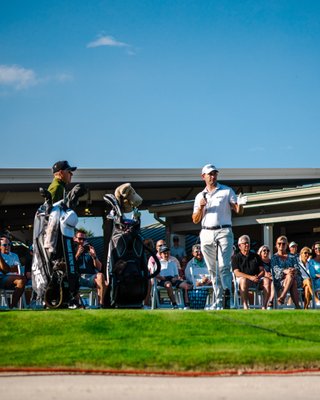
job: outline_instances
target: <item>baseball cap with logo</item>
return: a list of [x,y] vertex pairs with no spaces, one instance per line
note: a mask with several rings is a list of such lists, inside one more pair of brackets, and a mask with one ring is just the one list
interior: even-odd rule
[[202,169],[202,174],[208,174],[214,171],[219,172],[219,170],[212,164],[209,164],[205,165]]
[[63,160],[65,161],[59,161],[54,164],[52,168],[52,172],[55,173],[61,170],[75,171],[78,168],[76,167],[71,167],[68,162],[69,161]]

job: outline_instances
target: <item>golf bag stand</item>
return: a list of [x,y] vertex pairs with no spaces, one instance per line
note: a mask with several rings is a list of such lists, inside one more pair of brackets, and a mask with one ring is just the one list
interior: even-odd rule
[[[143,244],[143,240],[140,231],[140,214],[137,209],[133,209],[133,219],[128,219],[124,218],[119,203],[114,195],[110,194],[105,194],[104,199],[107,205],[107,218],[109,223],[113,223],[113,228],[111,238],[109,242],[107,257],[106,275],[109,284],[107,293],[109,306],[113,308],[142,308],[144,300],[147,294],[149,280],[159,274],[161,266],[155,252],[151,251]],[[146,251],[150,253],[156,261],[157,269],[151,274],[148,269],[147,262]]]
[[36,213],[34,222],[33,243],[34,251],[32,263],[32,286],[37,295],[37,302],[42,304],[49,308],[62,308],[64,307],[75,308],[79,305],[78,295],[79,283],[79,276],[75,259],[75,252],[73,239],[75,226],[77,225],[78,219],[77,215],[73,209],[77,206],[79,197],[86,193],[86,189],[81,185],[76,185],[67,195],[65,199],[52,205],[51,194],[46,190],[41,188],[40,191],[45,200],[44,204],[40,206]]

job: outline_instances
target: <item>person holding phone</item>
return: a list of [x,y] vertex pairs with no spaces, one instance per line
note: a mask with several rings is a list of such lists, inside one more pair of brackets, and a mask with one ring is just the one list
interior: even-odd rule
[[99,306],[103,308],[104,302],[104,297],[107,287],[105,276],[101,271],[102,267],[102,263],[98,258],[94,247],[88,243],[86,231],[82,229],[78,229],[75,234],[74,241],[77,246],[75,256],[76,261],[79,269],[80,277],[80,286],[92,288],[97,288],[97,290],[99,301]]

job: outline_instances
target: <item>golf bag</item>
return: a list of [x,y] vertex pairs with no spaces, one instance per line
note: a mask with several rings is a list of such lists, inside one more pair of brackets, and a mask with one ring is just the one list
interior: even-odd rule
[[62,308],[68,306],[74,308],[78,302],[77,297],[79,286],[79,276],[75,260],[75,253],[73,240],[75,227],[78,221],[78,217],[74,210],[78,203],[78,199],[86,193],[86,189],[81,185],[76,185],[67,195],[65,199],[53,204],[52,203],[51,194],[45,189],[40,188],[40,194],[44,197],[45,201],[39,208],[36,213],[34,221],[33,243],[32,276],[32,287],[37,296],[37,303],[46,305],[49,308]]
[[[161,266],[155,252],[151,251],[143,244],[143,240],[140,233],[140,214],[136,208],[133,208],[133,215],[132,219],[124,219],[120,204],[113,194],[105,194],[104,199],[107,204],[107,212],[109,211],[107,218],[113,225],[111,237],[109,241],[106,272],[109,281],[108,294],[109,306],[116,308],[141,308],[144,300],[147,294],[149,282],[152,278],[159,274]],[[157,269],[151,274],[148,269],[146,251],[155,258]]]

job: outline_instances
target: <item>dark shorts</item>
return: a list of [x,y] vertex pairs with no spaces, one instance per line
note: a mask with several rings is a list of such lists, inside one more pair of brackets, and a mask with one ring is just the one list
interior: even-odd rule
[[1,274],[0,277],[0,289],[14,289],[15,287],[15,286],[12,282],[12,284],[8,286],[10,287],[6,286],[6,285],[8,281],[9,277],[9,275],[7,275]]
[[80,281],[79,279],[80,286],[88,287],[91,288],[95,288],[96,286],[95,280],[96,276],[96,274],[81,274],[80,277]]
[[167,278],[169,279],[159,281],[157,284],[159,286],[164,287],[166,282],[170,281],[172,285],[172,287],[180,288],[178,287],[185,281],[181,280],[177,280],[174,282],[172,282],[172,278]]

